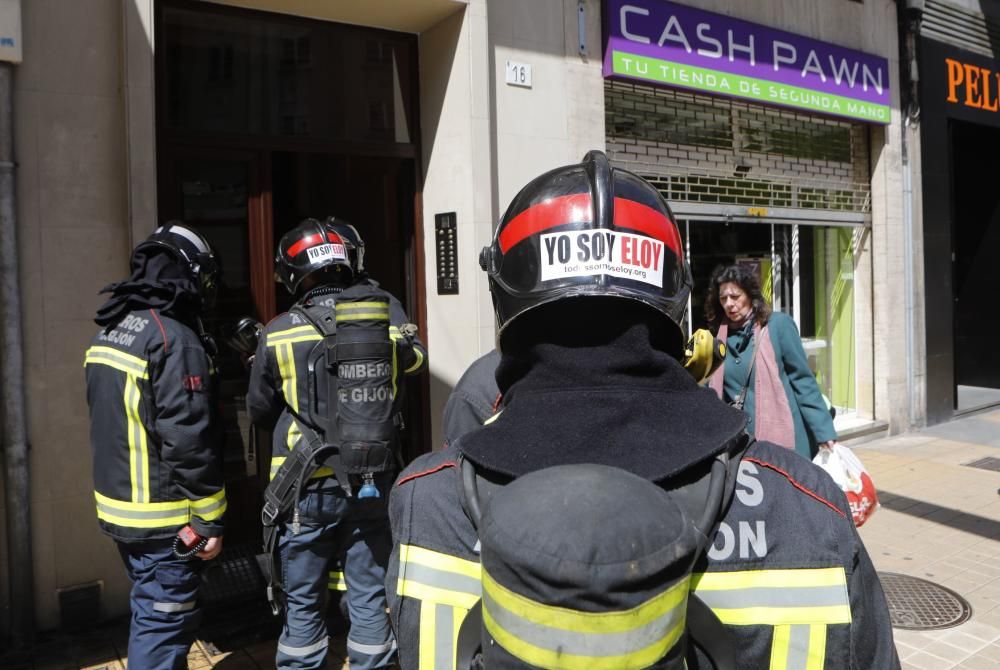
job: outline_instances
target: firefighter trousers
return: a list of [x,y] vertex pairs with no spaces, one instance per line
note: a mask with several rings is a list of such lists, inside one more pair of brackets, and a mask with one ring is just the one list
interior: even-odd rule
[[347,498],[334,479],[304,493],[299,505],[299,532],[294,534],[290,523],[284,523],[280,531],[279,544],[285,594],[285,619],[278,643],[276,667],[283,670],[325,669],[329,642],[325,614],[327,605],[330,563],[335,559],[342,561],[350,623],[347,644],[347,652],[352,670],[367,670],[394,666],[396,646],[386,611],[385,576],[391,541],[384,501],[388,494],[388,484],[380,487],[383,497],[376,502],[365,502]]
[[186,670],[188,653],[201,619],[201,613],[197,605],[197,594],[200,584],[203,561],[199,559],[180,559],[174,556],[170,539],[137,543],[118,542],[117,546],[132,584],[130,598],[131,620],[128,650],[128,664],[130,668],[141,668],[145,670]]

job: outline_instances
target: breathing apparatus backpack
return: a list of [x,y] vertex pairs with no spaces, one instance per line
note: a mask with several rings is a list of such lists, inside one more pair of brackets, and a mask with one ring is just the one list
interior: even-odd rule
[[265,550],[272,558],[268,597],[276,614],[278,610],[276,587],[281,588],[275,559],[277,521],[292,510],[291,532],[299,531],[298,504],[302,490],[312,474],[323,464],[332,469],[339,484],[350,497],[354,495],[355,482],[360,481],[357,499],[377,498],[380,494],[374,483],[374,475],[393,470],[398,465],[398,434],[402,425],[396,377],[396,347],[390,335],[390,295],[372,284],[359,283],[337,294],[334,308],[316,304],[294,307],[290,311],[315,327],[322,337],[308,356],[308,419],[299,413],[292,414],[302,433],[299,445],[291,451],[265,490],[262,517]]
[[553,466],[510,480],[480,473],[469,459],[460,458],[462,508],[477,530],[482,571],[482,598],[471,608],[458,629],[455,670],[562,667],[561,655],[600,660],[608,667],[686,670],[693,643],[717,670],[736,670],[736,641],[714,613],[693,591],[692,569],[704,559],[715,530],[733,496],[740,457],[752,442],[744,433],[708,463],[658,485],[618,468],[596,465]]

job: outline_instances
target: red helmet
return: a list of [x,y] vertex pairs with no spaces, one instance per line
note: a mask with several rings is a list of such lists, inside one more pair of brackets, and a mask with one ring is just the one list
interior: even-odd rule
[[482,250],[479,263],[487,271],[499,330],[498,343],[502,343],[504,331],[522,313],[553,301],[580,296],[611,296],[640,302],[670,320],[679,336],[692,284],[679,233],[669,207],[655,187],[633,173],[612,167],[603,152],[590,151],[579,164],[557,168],[533,180],[518,193],[504,215],[491,245]]
[[293,294],[297,291],[303,279],[311,273],[328,268],[346,272],[345,283],[352,283],[363,271],[363,243],[354,226],[330,216],[325,222],[312,218],[306,219],[282,237],[279,243],[275,261],[275,277]]

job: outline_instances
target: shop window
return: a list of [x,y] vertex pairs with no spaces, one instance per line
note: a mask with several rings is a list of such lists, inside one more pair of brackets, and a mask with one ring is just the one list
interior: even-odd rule
[[682,223],[681,232],[689,252],[689,260],[695,287],[691,302],[691,328],[705,327],[704,302],[712,274],[718,266],[740,263],[752,266],[760,278],[763,293],[775,310],[787,313],[797,321],[809,364],[823,393],[844,415],[849,416],[857,405],[855,382],[856,351],[854,327],[854,260],[860,228],[726,223],[703,221],[691,221]]

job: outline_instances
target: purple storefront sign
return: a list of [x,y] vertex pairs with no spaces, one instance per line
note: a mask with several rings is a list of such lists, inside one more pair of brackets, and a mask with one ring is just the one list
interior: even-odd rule
[[608,37],[604,58],[604,76],[688,89],[882,124],[890,123],[889,64],[885,58],[663,0],[606,0]]

